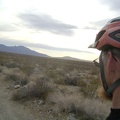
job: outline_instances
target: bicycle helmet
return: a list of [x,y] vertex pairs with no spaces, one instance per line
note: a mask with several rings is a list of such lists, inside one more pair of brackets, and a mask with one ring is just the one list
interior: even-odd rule
[[103,50],[107,48],[105,47],[112,46],[118,48],[120,48],[120,17],[116,17],[118,18],[115,18],[107,22],[107,23],[100,31],[97,35],[95,41],[92,45],[89,46],[89,48],[97,48],[99,50]]
[[[94,43],[89,46],[89,48],[95,48],[99,50],[103,51],[107,49],[107,50],[111,48],[112,47],[120,49],[120,17],[116,17],[118,18],[115,18],[107,22],[107,23],[100,31],[97,35]],[[104,71],[104,67],[102,59],[102,51],[99,58],[100,64],[100,71],[102,83],[105,91],[108,96],[112,97],[113,92],[116,87],[120,86],[120,78],[114,82],[111,86],[108,87],[106,80]]]

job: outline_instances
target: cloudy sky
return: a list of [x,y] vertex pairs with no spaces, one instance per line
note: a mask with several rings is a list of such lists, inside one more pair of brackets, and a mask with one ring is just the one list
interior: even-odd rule
[[10,45],[8,46],[14,45],[18,46],[19,45],[25,46],[31,49],[54,57],[69,56],[82,59],[88,60],[92,60],[99,56],[99,51],[92,49],[88,49],[89,44],[93,43],[95,39],[97,33],[103,26],[106,22],[112,18],[119,16],[120,10],[120,0],[65,0],[0,0],[0,44]]

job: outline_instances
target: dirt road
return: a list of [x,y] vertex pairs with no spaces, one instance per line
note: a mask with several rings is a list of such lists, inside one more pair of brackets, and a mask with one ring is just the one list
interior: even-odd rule
[[7,89],[7,86],[4,82],[0,81],[0,120],[37,120],[39,119],[35,118],[36,117],[32,114],[31,113],[29,110],[22,105],[11,100],[11,96]]

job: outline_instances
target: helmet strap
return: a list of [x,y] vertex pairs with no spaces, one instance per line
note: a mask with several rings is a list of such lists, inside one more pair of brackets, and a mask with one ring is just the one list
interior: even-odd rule
[[120,86],[120,78],[118,79],[108,88],[107,92],[112,95],[114,90],[116,89],[114,88],[118,88],[116,87]]
[[103,87],[105,91],[108,96],[111,96],[111,94],[109,94],[108,90],[108,86],[106,80],[104,71],[104,67],[102,57],[102,51],[99,58],[100,64],[100,73],[103,86]]
[[103,86],[105,91],[108,96],[112,97],[113,92],[115,89],[116,88],[119,86],[120,86],[120,78],[115,81],[108,89],[108,86],[106,80],[104,71],[104,67],[102,57],[102,51],[99,58],[100,64],[100,73]]

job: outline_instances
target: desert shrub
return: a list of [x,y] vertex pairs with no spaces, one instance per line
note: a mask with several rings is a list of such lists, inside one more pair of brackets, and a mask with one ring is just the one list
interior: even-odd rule
[[84,97],[82,95],[78,94],[67,95],[60,93],[57,92],[53,94],[48,97],[48,100],[53,103],[55,104],[54,108],[56,112],[67,113],[71,113],[75,114],[76,118],[79,120],[104,120],[105,116],[107,116],[108,110],[109,109],[108,106],[110,105],[106,105],[99,101],[92,99],[84,99]]
[[14,101],[21,100],[28,97],[29,91],[29,90],[27,86],[23,86],[25,87],[22,87],[13,92],[12,97],[12,98]]
[[55,71],[51,70],[48,70],[44,73],[50,78],[56,78],[57,75],[56,75]]
[[71,76],[67,75],[64,80],[64,82],[66,85],[70,85],[77,86],[80,78],[76,76]]
[[25,65],[24,65],[19,69],[22,69],[20,70],[24,72],[22,73],[24,73],[28,76],[29,76],[33,73],[34,67],[29,64]]
[[52,84],[48,83],[50,82],[44,78],[40,78],[38,79],[32,83],[28,84],[26,88],[23,87],[18,90],[17,91],[13,93],[13,98],[12,96],[13,100],[20,100],[26,98],[30,99],[33,98],[39,98],[45,100],[47,98],[48,94],[50,94],[53,90]]
[[92,81],[91,79],[88,83],[83,81],[80,82],[84,85],[80,85],[80,92],[82,92],[82,93],[85,97],[92,98],[96,97],[96,92],[99,85],[98,82],[98,80],[94,79]]
[[80,87],[86,87],[87,85],[86,81],[83,81],[85,80],[81,78],[80,80],[79,80],[77,85]]
[[17,62],[11,61],[7,61],[9,62],[6,62],[5,66],[9,68],[15,68],[19,67],[19,64]]
[[27,77],[23,74],[7,74],[6,76],[6,80],[13,82],[14,82],[15,86],[16,85],[18,84],[22,86],[27,84],[28,82],[28,77]]
[[41,79],[37,79],[35,83],[36,84],[34,84],[31,86],[29,95],[33,97],[37,97],[42,99],[45,100],[50,92],[52,92],[53,88],[52,90],[52,86],[47,79],[43,78],[39,78]]
[[55,68],[57,69],[47,69],[45,72],[46,76],[50,77],[48,78],[56,79],[62,76],[66,76],[64,75],[66,74],[64,70],[60,68]]
[[65,84],[64,80],[64,76],[59,76],[58,78],[54,79],[54,83],[56,84],[60,84],[64,85]]
[[99,69],[92,69],[90,72],[91,75],[98,75],[99,73]]

